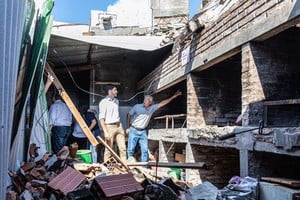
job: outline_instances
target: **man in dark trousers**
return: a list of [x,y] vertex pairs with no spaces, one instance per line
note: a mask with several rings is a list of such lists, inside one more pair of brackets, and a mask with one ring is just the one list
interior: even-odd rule
[[50,106],[49,113],[49,123],[52,134],[51,137],[52,145],[52,149],[54,153],[58,153],[66,144],[69,136],[71,132],[72,117],[72,113],[71,112],[65,103],[62,101],[60,96],[58,92],[55,92],[52,97],[54,103]]

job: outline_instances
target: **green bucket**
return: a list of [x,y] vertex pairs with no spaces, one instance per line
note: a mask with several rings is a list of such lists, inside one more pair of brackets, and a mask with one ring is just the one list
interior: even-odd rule
[[82,149],[81,150],[77,150],[76,154],[76,158],[80,158],[84,163],[88,163],[88,164],[92,163],[92,159],[91,152],[90,150]]
[[180,179],[181,169],[177,168],[171,168],[171,169],[167,171],[169,172],[167,172],[169,176],[175,179],[179,180]]

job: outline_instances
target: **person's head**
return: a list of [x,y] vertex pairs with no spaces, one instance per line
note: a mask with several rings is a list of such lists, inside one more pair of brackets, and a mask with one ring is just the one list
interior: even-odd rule
[[52,98],[53,102],[57,100],[61,99],[61,97],[58,91],[54,91],[52,95]]
[[85,114],[87,111],[89,107],[88,105],[83,105],[79,106],[78,110],[81,115]]
[[106,93],[107,95],[112,98],[117,97],[118,91],[117,92],[117,87],[113,85],[108,85],[105,87]]
[[148,107],[152,105],[153,101],[153,97],[150,95],[145,95],[144,98],[144,102],[143,102],[145,107],[147,108]]
[[89,108],[88,111],[89,112],[93,113],[95,116],[97,113],[97,111],[95,109]]

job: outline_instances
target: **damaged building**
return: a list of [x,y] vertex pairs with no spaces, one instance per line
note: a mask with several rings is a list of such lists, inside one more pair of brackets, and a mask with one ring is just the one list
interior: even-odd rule
[[[180,90],[184,94],[153,114],[148,130],[149,149],[159,163],[189,163],[192,167],[181,167],[180,179],[192,186],[210,183],[219,188],[225,187],[230,179],[235,176],[256,178],[259,182],[259,199],[296,199],[300,196],[298,167],[300,163],[300,133],[299,110],[300,100],[298,59],[299,37],[300,2],[295,0],[210,0],[202,1],[202,7],[199,13],[188,20],[188,1],[152,1],[151,2],[151,28],[133,26],[127,27],[117,26],[115,14],[95,11],[90,26],[61,23],[53,23],[47,15],[51,9],[45,11],[38,27],[45,27],[43,38],[39,38],[38,49],[30,51],[29,44],[23,41],[21,30],[11,35],[9,27],[0,33],[3,37],[2,44],[2,66],[1,105],[1,135],[3,143],[1,154],[4,161],[1,165],[1,194],[6,194],[7,178],[7,171],[17,171],[21,162],[30,159],[27,154],[30,143],[37,143],[41,157],[51,148],[46,145],[49,138],[48,132],[42,129],[47,123],[47,118],[44,114],[50,99],[40,87],[43,83],[43,72],[46,64],[51,67],[75,106],[88,105],[98,111],[99,102],[105,96],[104,85],[115,84],[119,91],[121,121],[125,127],[127,112],[136,104],[142,102],[145,94],[152,94],[155,102],[159,102]],[[5,6],[0,8],[10,12],[11,6],[28,13],[24,18],[14,18],[0,23],[7,27],[30,21],[34,17],[28,10],[29,4],[21,3],[17,5],[5,0]],[[59,189],[58,184],[63,184],[65,174],[79,176],[73,187],[62,191],[65,196],[86,179],[80,172],[71,168],[67,169],[48,185],[53,189]],[[104,194],[96,193],[103,185],[103,179],[96,179],[91,186],[95,196]],[[155,168],[157,177],[162,177],[170,172],[171,166]],[[16,59],[31,51],[39,60],[28,60]],[[144,191],[129,175],[121,175],[131,180],[138,191]],[[46,118],[43,125],[37,125],[40,119]],[[41,132],[46,132],[42,138],[36,136]],[[22,51],[18,53],[19,47],[22,42],[28,46],[21,45]],[[56,88],[52,86],[49,90],[50,94]],[[203,163],[197,167],[191,164]],[[114,176],[106,178],[114,181]],[[21,66],[31,66],[26,69]]]

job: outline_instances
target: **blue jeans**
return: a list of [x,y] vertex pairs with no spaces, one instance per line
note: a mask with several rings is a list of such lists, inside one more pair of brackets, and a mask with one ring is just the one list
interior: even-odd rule
[[51,135],[52,145],[52,149],[55,154],[59,152],[62,148],[62,147],[66,145],[68,137],[69,137],[71,131],[71,127],[69,126],[53,126],[51,132],[52,130],[52,137]]
[[[98,157],[97,146],[93,146],[89,141],[88,139],[87,141],[88,149],[90,149],[91,150],[92,158],[93,163],[97,163],[98,161]],[[95,129],[97,130],[92,131],[93,134],[96,138],[97,140],[97,136],[100,136],[100,129]],[[103,146],[102,144],[101,146]],[[103,155],[102,156],[103,158]]]
[[139,143],[141,150],[141,162],[147,162],[148,160],[148,138],[146,129],[140,131],[132,127],[130,127],[128,141],[128,146],[127,150],[128,158],[133,156],[135,152],[135,149],[138,143]]

